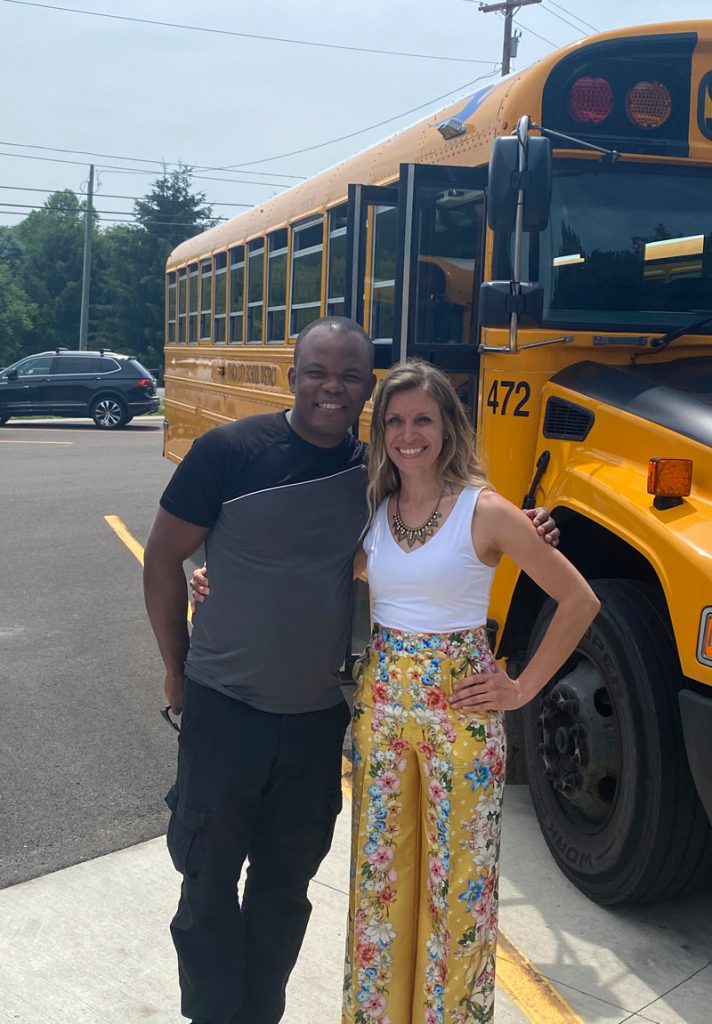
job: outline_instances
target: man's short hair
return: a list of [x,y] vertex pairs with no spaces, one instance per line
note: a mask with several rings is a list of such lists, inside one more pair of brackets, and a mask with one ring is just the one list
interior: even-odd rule
[[342,334],[352,334],[362,339],[369,362],[369,370],[373,369],[375,357],[375,351],[372,339],[362,326],[350,318],[338,316],[328,316],[313,320],[304,327],[297,336],[294,353],[294,363],[296,367],[301,344],[313,330],[319,327],[324,327]]

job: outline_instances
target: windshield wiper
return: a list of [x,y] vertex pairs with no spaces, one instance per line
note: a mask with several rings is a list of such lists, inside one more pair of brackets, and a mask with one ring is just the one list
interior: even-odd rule
[[646,351],[635,353],[631,360],[634,364],[638,358],[657,354],[664,350],[669,344],[685,334],[712,323],[712,315],[709,315],[698,321],[694,321],[683,326],[670,331],[658,338],[651,340],[650,349]]

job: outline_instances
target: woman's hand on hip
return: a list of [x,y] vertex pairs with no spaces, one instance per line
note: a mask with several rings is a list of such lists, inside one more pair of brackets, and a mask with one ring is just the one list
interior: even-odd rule
[[454,710],[479,712],[484,711],[510,711],[522,707],[527,701],[522,693],[518,680],[512,680],[497,663],[493,672],[477,673],[454,681],[454,691],[449,700],[451,706]]

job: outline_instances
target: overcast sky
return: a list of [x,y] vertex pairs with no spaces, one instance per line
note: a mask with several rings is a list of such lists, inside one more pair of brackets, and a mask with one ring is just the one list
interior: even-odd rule
[[[241,170],[196,170],[196,174],[226,180],[196,180],[220,216],[231,216],[292,184],[375,142],[474,88],[480,75],[495,80],[502,47],[502,20],[499,14],[482,14],[470,0],[221,0],[63,0],[29,4],[0,0],[2,115],[0,122],[0,223],[15,224],[29,210],[9,204],[41,204],[49,191],[65,188],[80,191],[93,161],[100,176],[96,208],[104,212],[102,224],[130,217],[132,198],[145,194],[162,161],[215,169],[250,164]],[[571,0],[543,0],[543,4],[522,8],[515,19],[522,34],[515,69],[523,68],[548,52],[593,32],[629,25],[700,16],[701,0]],[[194,30],[198,27],[222,31],[421,55],[401,56],[306,45]],[[351,138],[294,155],[287,154],[353,133]],[[186,25],[194,29],[120,20],[133,18]],[[114,18],[71,12],[68,8],[110,15]],[[389,123],[363,133],[359,130],[389,119]]]

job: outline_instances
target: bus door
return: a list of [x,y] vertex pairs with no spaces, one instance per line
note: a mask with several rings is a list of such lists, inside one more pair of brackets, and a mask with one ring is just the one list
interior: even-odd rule
[[399,188],[351,184],[348,193],[347,233],[346,314],[359,323],[368,331],[375,343],[375,367],[388,369],[398,358],[393,346],[396,299],[396,247],[398,220]]
[[411,357],[420,357],[440,367],[451,377],[463,402],[475,416],[478,363],[478,301],[485,247],[485,194],[488,167],[477,168],[406,164],[401,166],[399,194],[398,249],[399,270],[394,328],[394,362]]

